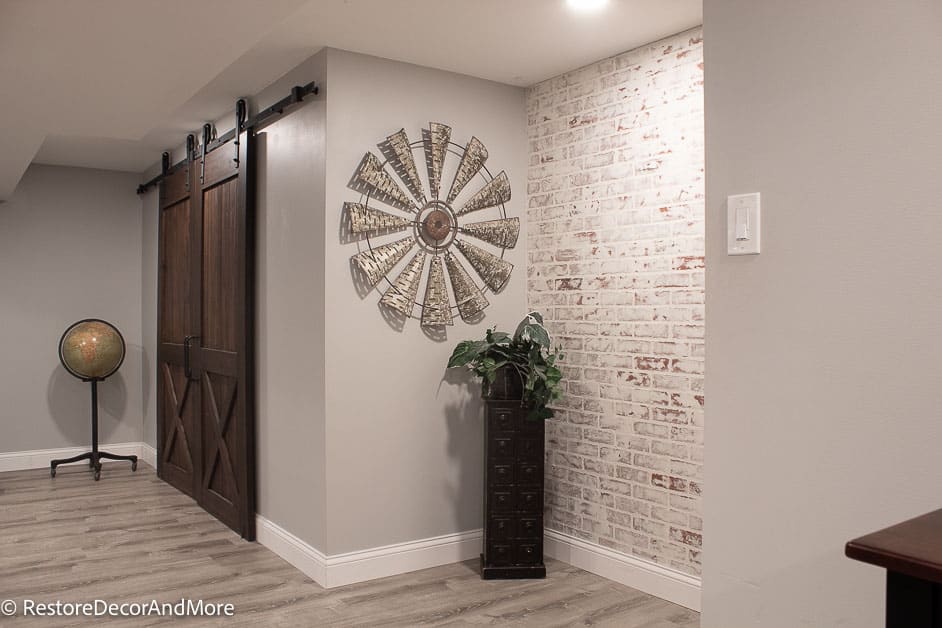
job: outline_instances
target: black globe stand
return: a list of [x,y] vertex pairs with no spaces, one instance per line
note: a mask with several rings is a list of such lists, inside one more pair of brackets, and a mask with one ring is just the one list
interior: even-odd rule
[[50,464],[50,473],[53,479],[56,475],[56,467],[63,464],[67,464],[85,460],[89,460],[89,467],[94,470],[94,481],[100,481],[102,459],[115,460],[126,460],[131,462],[131,468],[132,472],[137,470],[138,457],[134,455],[118,455],[98,450],[98,409],[97,388],[98,378],[90,380],[82,380],[91,382],[92,414],[92,451],[65,459],[52,460]]

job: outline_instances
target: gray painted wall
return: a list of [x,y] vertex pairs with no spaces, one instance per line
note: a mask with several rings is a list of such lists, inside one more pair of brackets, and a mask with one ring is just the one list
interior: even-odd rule
[[360,197],[345,186],[366,150],[379,154],[376,143],[404,127],[413,141],[421,138],[420,130],[433,120],[453,126],[452,140],[463,144],[475,135],[489,148],[488,166],[494,173],[506,169],[514,192],[507,210],[525,223],[527,154],[525,90],[455,74],[337,50],[328,50],[328,103],[326,217],[326,288],[327,538],[323,551],[333,554],[480,528],[482,496],[482,415],[477,384],[469,388],[464,373],[446,373],[444,367],[455,344],[461,339],[482,337],[487,327],[513,328],[526,312],[526,224],[516,247],[508,253],[516,268],[502,295],[487,295],[491,303],[482,322],[470,326],[458,319],[441,342],[427,337],[413,319],[400,331],[386,323],[378,307],[379,294],[372,292],[361,299],[351,279],[349,260],[357,245],[340,243],[341,204]]
[[[942,66],[938,62],[938,35],[942,20],[942,4],[928,0],[894,3],[705,0],[707,251],[706,479],[702,626],[706,628],[882,627],[883,571],[842,557],[844,543],[853,537],[939,507],[942,383],[942,345],[939,235],[942,229],[939,147],[942,143]],[[731,193],[762,192],[763,252],[758,258],[725,256],[725,197]]]
[[[141,197],[141,275],[140,275],[143,359],[141,387],[142,393],[143,442],[157,448],[156,415],[157,298],[158,252],[159,231],[158,189],[154,187]],[[149,180],[156,172],[146,174],[142,179]]]
[[[324,191],[326,103],[323,95],[314,97],[290,114],[264,129],[258,136],[259,153],[257,298],[258,422],[257,433],[258,513],[318,548],[324,547],[326,531],[325,380],[325,296],[324,289],[325,195]],[[320,53],[285,76],[254,100],[263,107],[285,96],[291,86],[316,80],[323,85],[325,54]]]
[[77,320],[90,317],[104,318],[115,324],[126,338],[127,358],[118,373],[99,385],[101,443],[135,442],[141,440],[142,375],[141,308],[140,292],[141,228],[140,202],[134,192],[139,178],[132,174],[86,169],[34,165],[29,168],[10,199],[0,206],[0,345],[4,350],[4,359],[0,361],[0,389],[3,401],[0,412],[0,452],[90,445],[90,386],[69,375],[58,362],[57,343],[66,327]]

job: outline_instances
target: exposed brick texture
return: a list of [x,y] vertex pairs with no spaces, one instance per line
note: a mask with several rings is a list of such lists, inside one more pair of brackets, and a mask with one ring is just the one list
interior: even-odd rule
[[692,574],[700,574],[703,437],[704,298],[704,191],[702,34],[698,28],[538,84],[528,91],[530,159],[528,185],[528,296],[530,307],[544,312],[549,330],[565,349],[566,396],[547,428],[546,527]]

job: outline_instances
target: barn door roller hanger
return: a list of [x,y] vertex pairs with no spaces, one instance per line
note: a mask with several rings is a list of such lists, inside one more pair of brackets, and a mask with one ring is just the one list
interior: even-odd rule
[[[202,163],[207,155],[234,138],[235,155],[233,160],[238,168],[239,137],[242,131],[256,132],[271,123],[303,101],[306,96],[319,94],[319,87],[313,81],[305,85],[293,87],[288,95],[269,107],[259,112],[253,118],[248,118],[248,105],[246,99],[239,99],[235,106],[235,127],[221,136],[215,137],[214,125],[208,123],[203,126],[202,135],[200,180],[202,183],[204,172]],[[190,159],[195,149],[195,136],[191,134],[187,136],[187,156],[176,164],[170,165],[170,152],[163,152],[161,160],[161,173],[137,187],[137,193],[142,194],[178,168],[184,166]]]

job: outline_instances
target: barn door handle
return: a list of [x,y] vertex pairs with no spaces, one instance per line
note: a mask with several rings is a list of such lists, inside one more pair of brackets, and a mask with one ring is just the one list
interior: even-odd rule
[[197,335],[189,335],[184,337],[184,370],[186,379],[191,380],[193,379],[192,375],[190,353],[191,344],[192,340],[201,338]]

